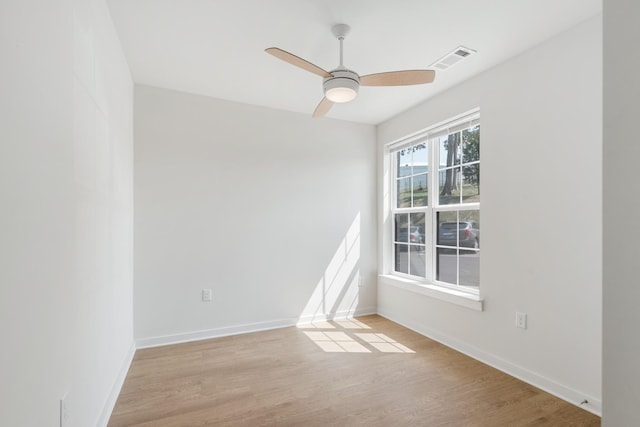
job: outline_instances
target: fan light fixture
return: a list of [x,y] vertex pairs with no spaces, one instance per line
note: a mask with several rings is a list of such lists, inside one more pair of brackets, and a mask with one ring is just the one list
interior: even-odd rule
[[345,103],[350,101],[354,99],[357,95],[357,91],[350,87],[345,86],[343,87],[339,86],[325,90],[325,96],[331,101],[335,103]]
[[355,72],[344,69],[334,71],[332,77],[325,78],[323,85],[326,98],[335,103],[345,103],[353,100],[357,95],[359,87],[359,80],[358,76]]

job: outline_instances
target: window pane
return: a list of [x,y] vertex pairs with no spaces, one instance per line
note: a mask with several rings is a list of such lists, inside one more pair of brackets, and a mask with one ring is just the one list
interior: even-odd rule
[[409,265],[410,269],[409,274],[416,276],[425,277],[425,271],[426,267],[425,260],[425,255],[424,246],[413,245],[409,245]]
[[461,153],[460,138],[460,133],[458,132],[440,138],[439,147],[439,168],[451,167],[460,164]]
[[480,143],[480,126],[476,126],[476,127],[462,131],[462,136],[463,140],[462,155],[463,155],[462,160],[465,164],[466,163],[472,162],[480,160],[480,151],[479,147]]
[[395,244],[395,271],[408,274],[409,273],[408,254],[408,245],[404,244]]
[[428,152],[426,143],[422,143],[414,146],[413,149],[413,161],[412,159],[413,168],[412,173],[414,174],[427,173],[428,161]]
[[396,155],[397,161],[397,177],[402,177],[411,175],[412,151],[411,147],[408,147],[399,151]]
[[462,173],[463,177],[462,182],[462,203],[471,203],[480,202],[480,190],[479,186],[480,180],[480,163],[476,163],[462,168]]
[[457,255],[455,249],[441,248],[437,248],[436,273],[436,279],[440,281],[452,284],[457,284]]
[[409,221],[409,214],[395,214],[395,241],[400,242],[409,243],[409,235],[408,230],[409,224],[408,219]]
[[410,225],[409,242],[413,244],[424,244],[425,240],[425,212],[420,212],[416,213],[410,213]]
[[411,207],[411,177],[406,178],[402,178],[397,180],[397,207],[401,208],[406,207]]
[[480,210],[469,210],[467,211],[459,211],[459,246],[467,248],[479,248],[480,236],[480,225],[479,220]]
[[454,212],[438,212],[437,216],[438,230],[437,244],[440,245],[455,247],[457,246],[458,229],[457,212],[453,211]]
[[461,172],[460,168],[451,168],[440,171],[439,176],[440,181],[439,186],[439,204],[443,205],[450,204],[456,204],[460,203],[460,184]]
[[422,174],[413,176],[413,207],[422,206],[428,206],[428,195],[427,178],[427,174]]
[[479,287],[479,267],[480,251],[466,250],[460,250],[459,263],[459,273],[460,285]]

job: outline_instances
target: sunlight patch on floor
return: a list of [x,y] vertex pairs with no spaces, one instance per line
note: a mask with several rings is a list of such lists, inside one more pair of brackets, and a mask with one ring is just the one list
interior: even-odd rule
[[341,320],[335,320],[334,323],[335,323],[340,327],[344,328],[345,329],[371,329],[370,327],[362,322],[361,322],[356,319],[345,319]]
[[376,333],[356,333],[355,336],[368,343],[380,351],[387,353],[391,352],[396,353],[415,353],[415,352],[402,344],[395,341],[384,334]]
[[326,352],[337,352],[360,353],[370,353],[371,351],[344,333],[340,332],[311,332],[305,331],[305,334],[317,345]]
[[362,322],[355,319],[345,319],[341,320],[317,322],[297,326],[300,329],[305,329],[304,334],[322,350],[329,353],[405,353],[410,354],[415,352],[406,346],[396,341],[390,337],[382,333],[370,332],[350,332],[353,330],[372,330],[372,328]]

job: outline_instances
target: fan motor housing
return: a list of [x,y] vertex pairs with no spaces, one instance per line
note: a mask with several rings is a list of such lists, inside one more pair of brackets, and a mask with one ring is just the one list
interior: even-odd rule
[[333,76],[323,79],[323,85],[325,96],[330,100],[337,103],[348,102],[355,98],[358,92],[360,83],[358,74],[353,71],[346,69],[340,69],[329,72]]

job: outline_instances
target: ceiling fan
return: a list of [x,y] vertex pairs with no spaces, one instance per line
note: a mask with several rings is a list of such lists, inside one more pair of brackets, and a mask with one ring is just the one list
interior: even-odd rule
[[323,77],[324,96],[313,113],[314,118],[321,117],[325,115],[335,103],[344,103],[353,100],[357,95],[360,86],[398,86],[422,84],[434,82],[435,70],[409,70],[386,72],[360,76],[356,72],[346,68],[343,64],[343,42],[351,27],[345,24],[337,24],[332,27],[332,32],[340,43],[340,62],[337,68],[331,71],[326,71],[312,63],[293,54],[275,47],[265,49],[266,52],[284,61],[310,72]]

